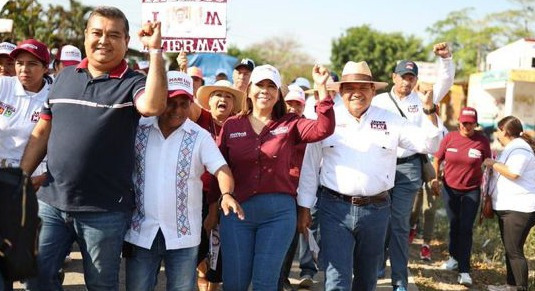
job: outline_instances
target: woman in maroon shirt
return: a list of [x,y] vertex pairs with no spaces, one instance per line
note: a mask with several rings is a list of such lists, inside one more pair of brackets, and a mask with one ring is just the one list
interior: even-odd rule
[[323,139],[334,133],[335,123],[332,99],[328,96],[325,84],[329,74],[325,68],[314,65],[313,74],[314,80],[320,88],[320,101],[317,106],[318,120],[304,119],[293,113],[286,113],[286,106],[280,90],[281,80],[278,70],[270,65],[263,65],[255,68],[252,73],[242,113],[227,120],[221,131],[219,140],[221,152],[231,167],[235,180],[235,193],[222,193],[222,205],[227,204],[226,200],[235,198],[241,204],[245,217],[241,219],[234,213],[221,216],[220,228],[223,257],[223,283],[226,290],[240,291],[247,289],[252,280],[254,290],[277,290],[279,276],[283,260],[295,232],[296,224],[296,197],[297,180],[292,178],[290,171],[296,146],[302,143],[315,142]]
[[[491,156],[489,141],[483,134],[474,130],[477,125],[477,113],[475,109],[466,107],[461,110],[459,121],[459,131],[449,132],[442,141],[439,149],[435,154],[434,166],[437,173],[437,177],[441,177],[439,170],[441,161],[445,161],[442,194],[450,225],[449,240],[449,247],[450,259],[441,266],[449,270],[459,269],[458,283],[465,285],[472,285],[472,280],[469,274],[470,270],[470,261],[472,242],[472,230],[480,202],[480,188],[483,174],[482,169],[483,160]],[[433,188],[438,189],[438,178],[431,182]]]

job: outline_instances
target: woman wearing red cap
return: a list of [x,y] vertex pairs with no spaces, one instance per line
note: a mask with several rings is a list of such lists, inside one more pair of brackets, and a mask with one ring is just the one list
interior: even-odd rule
[[[39,115],[42,106],[47,97],[51,80],[47,75],[50,58],[46,45],[34,39],[28,39],[15,48],[10,54],[10,57],[15,60],[15,66],[16,76],[10,77],[0,77],[0,137],[0,167],[18,167],[25,147],[33,128],[39,119]],[[36,171],[33,178],[34,186],[39,186],[44,178],[41,174],[47,169],[43,162]]]
[[[470,261],[472,242],[472,229],[480,203],[480,188],[483,176],[482,167],[483,161],[491,156],[490,144],[487,138],[481,133],[474,130],[478,126],[476,109],[466,107],[461,110],[459,121],[459,130],[447,134],[442,141],[439,149],[435,154],[434,167],[438,177],[430,183],[438,194],[438,181],[442,176],[443,183],[442,194],[450,225],[449,240],[449,249],[450,259],[441,266],[449,270],[459,269],[458,283],[469,286],[473,283],[469,274],[470,270]],[[445,162],[443,176],[440,172],[440,163]]]

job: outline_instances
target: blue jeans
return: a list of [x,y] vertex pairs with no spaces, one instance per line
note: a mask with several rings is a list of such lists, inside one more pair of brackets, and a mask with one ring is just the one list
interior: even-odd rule
[[297,216],[295,198],[286,194],[273,193],[256,195],[241,204],[245,214],[245,220],[239,220],[233,212],[227,216],[221,215],[220,226],[221,246],[223,255],[223,289],[231,291],[246,291],[252,279],[253,290],[276,291],[283,261],[295,233]]
[[472,243],[473,225],[476,218],[480,202],[480,189],[465,191],[461,191],[450,188],[444,183],[442,190],[442,195],[445,207],[449,220],[450,227],[449,238],[449,252],[451,257],[455,258],[458,262],[458,268],[460,273],[466,273],[470,272],[470,262]]
[[388,250],[385,254],[384,262],[386,259],[387,252],[390,258],[391,268],[391,277],[393,286],[407,286],[408,282],[408,266],[409,244],[408,240],[410,228],[410,218],[415,196],[422,185],[421,172],[421,160],[417,158],[401,164],[398,164],[396,168],[395,185],[391,190],[391,214],[388,232],[385,246]]
[[197,262],[198,246],[190,248],[167,250],[164,237],[160,229],[156,236],[150,250],[145,249],[132,244],[133,250],[131,256],[127,257],[126,262],[126,290],[131,291],[137,291],[154,290],[157,283],[157,277],[162,260],[164,261],[166,278],[166,291],[177,291],[181,290],[186,291],[194,290],[196,281],[196,268]]
[[[303,277],[304,275],[308,275],[312,277],[318,272],[318,268],[313,258],[312,253],[309,248],[308,238],[301,234],[299,236],[299,266],[301,270],[300,273],[300,277]],[[317,207],[315,206],[310,209],[312,219],[312,223],[310,227],[310,231],[315,238],[319,245],[320,242],[319,225]]]
[[383,256],[383,249],[390,212],[390,200],[378,203],[374,203],[363,206],[355,206],[329,194],[327,190],[322,190],[318,201],[319,221],[321,232],[321,253],[325,270],[325,290],[375,290],[377,282],[377,270]]
[[42,220],[42,227],[39,239],[38,265],[39,271],[38,277],[28,280],[26,288],[30,290],[62,290],[58,276],[58,272],[62,266],[66,255],[70,252],[71,246],[74,241],[78,243],[83,259],[84,277],[87,290],[118,290],[120,261],[121,250],[125,234],[131,218],[131,213],[123,212],[65,212],[39,200],[39,216]]

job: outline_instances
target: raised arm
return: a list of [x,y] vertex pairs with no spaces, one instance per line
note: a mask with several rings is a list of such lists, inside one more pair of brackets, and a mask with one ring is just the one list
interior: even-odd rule
[[319,96],[319,100],[317,104],[316,111],[318,116],[317,120],[311,120],[300,118],[297,124],[297,128],[301,142],[315,142],[323,139],[329,136],[334,132],[335,126],[335,116],[333,108],[334,103],[327,91],[326,83],[329,76],[329,71],[324,67],[316,64],[313,68],[312,74]]
[[438,104],[446,95],[450,89],[454,82],[455,73],[455,69],[454,64],[452,59],[452,55],[448,45],[446,42],[434,44],[433,51],[435,55],[439,57],[439,67],[437,79],[436,83],[433,86],[433,100],[435,104]]
[[145,48],[149,48],[149,54],[150,58],[149,69],[146,81],[145,91],[136,100],[136,108],[143,116],[156,116],[162,114],[166,107],[167,95],[167,79],[164,66],[164,61],[162,56],[161,43],[161,23],[158,21],[153,23],[149,22],[144,24],[138,35]]

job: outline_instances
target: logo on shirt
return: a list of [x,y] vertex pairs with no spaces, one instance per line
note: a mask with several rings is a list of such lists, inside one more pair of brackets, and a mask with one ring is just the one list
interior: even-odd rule
[[7,116],[5,117],[10,117],[16,112],[16,108],[8,104],[1,102],[0,103],[0,115]]
[[468,152],[468,157],[473,158],[480,158],[482,154],[481,153],[480,151],[476,149],[470,148]]
[[372,120],[371,123],[371,129],[382,130],[387,130],[387,126],[385,121],[380,121]]
[[36,123],[34,122],[38,122],[39,118],[40,112],[36,111],[31,115],[30,121]]
[[410,105],[408,108],[408,112],[413,113],[417,113],[418,111],[418,105]]
[[451,152],[455,152],[455,153],[459,151],[455,148],[447,148],[446,151]]
[[230,133],[229,138],[234,139],[232,138],[236,138],[245,137],[247,135],[246,132],[233,132],[235,133]]
[[271,134],[274,135],[284,134],[288,132],[289,130],[290,129],[286,126],[282,126],[280,127],[279,127],[275,129],[270,131]]

